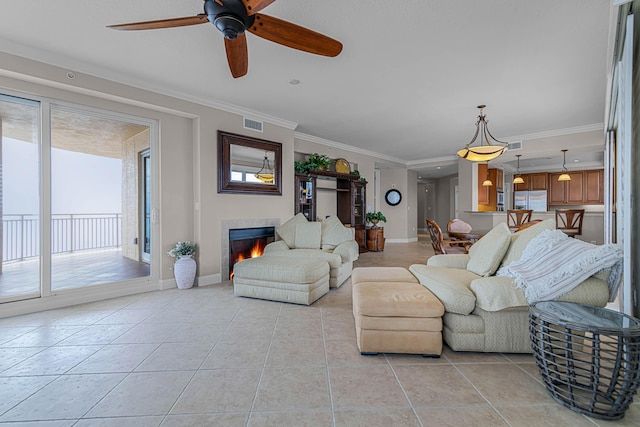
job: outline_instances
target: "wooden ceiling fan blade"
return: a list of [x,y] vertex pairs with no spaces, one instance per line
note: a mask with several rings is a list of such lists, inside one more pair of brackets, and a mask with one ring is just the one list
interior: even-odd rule
[[255,16],[255,23],[246,30],[258,36],[279,44],[296,49],[324,56],[335,57],[341,52],[343,46],[340,42],[322,34],[283,20],[266,15],[257,13]]
[[275,1],[276,0],[243,0],[244,5],[248,15],[252,15],[262,10]]
[[234,78],[238,78],[247,74],[248,68],[248,55],[246,37],[245,33],[240,33],[235,40],[224,39],[227,59],[231,73]]
[[206,14],[200,14],[190,17],[176,18],[161,20],[121,24],[106,26],[109,28],[119,30],[143,30],[167,28],[195,25],[209,22]]

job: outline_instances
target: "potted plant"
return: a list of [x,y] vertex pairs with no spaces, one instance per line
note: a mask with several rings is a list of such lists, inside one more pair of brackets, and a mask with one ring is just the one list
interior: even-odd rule
[[295,173],[306,174],[308,173],[308,166],[306,162],[296,161],[294,161],[294,167]]
[[377,212],[367,212],[365,216],[366,221],[369,223],[373,224],[373,227],[377,227],[378,222],[382,221],[386,223],[387,220],[383,213],[379,211]]
[[171,257],[176,259],[174,266],[174,275],[178,289],[187,289],[192,287],[193,285],[196,273],[196,263],[192,256],[196,253],[197,245],[189,241],[179,241],[174,246],[167,254]]
[[312,153],[308,155],[308,160],[306,164],[309,170],[327,170],[330,164],[330,160],[327,155],[323,155],[316,153]]

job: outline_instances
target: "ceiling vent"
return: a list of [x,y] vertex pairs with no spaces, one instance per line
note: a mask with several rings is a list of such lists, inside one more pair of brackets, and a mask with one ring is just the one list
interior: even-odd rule
[[510,151],[515,151],[522,150],[522,141],[517,141],[519,142],[512,142],[508,143],[507,150]]
[[259,132],[263,132],[263,122],[254,120],[244,117],[244,128],[247,129],[253,130]]

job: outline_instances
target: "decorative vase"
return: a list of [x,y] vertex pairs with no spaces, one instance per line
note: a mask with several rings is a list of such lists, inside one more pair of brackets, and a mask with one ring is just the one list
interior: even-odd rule
[[190,289],[193,285],[196,273],[196,261],[192,257],[192,255],[181,255],[176,261],[174,265],[174,276],[176,280],[177,286],[180,289]]
[[372,219],[371,222],[372,223],[374,228],[376,228],[379,221],[378,219]]

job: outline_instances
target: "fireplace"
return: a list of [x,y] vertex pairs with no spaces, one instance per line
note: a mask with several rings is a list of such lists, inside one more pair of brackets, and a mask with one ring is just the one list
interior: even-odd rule
[[271,226],[267,227],[262,227],[235,229],[229,229],[229,279],[233,278],[233,267],[236,263],[246,259],[261,256],[265,246],[275,240],[275,227]]
[[280,218],[236,218],[232,219],[220,219],[220,280],[229,280],[230,274],[230,263],[229,259],[230,249],[229,234],[230,230],[235,229],[257,228],[264,227],[272,227],[277,228],[281,223]]

